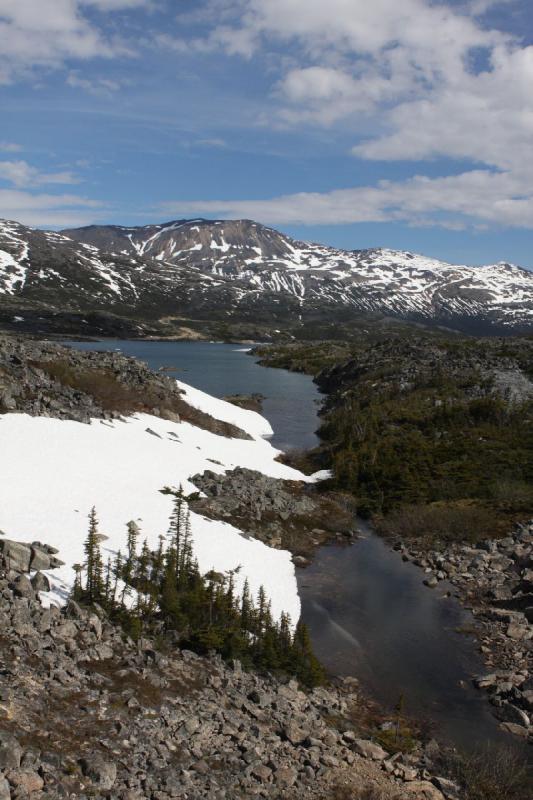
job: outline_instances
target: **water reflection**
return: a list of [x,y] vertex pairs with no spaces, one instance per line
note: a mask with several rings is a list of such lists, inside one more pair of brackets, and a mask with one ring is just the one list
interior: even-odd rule
[[310,627],[317,654],[330,671],[338,675],[355,675],[386,708],[392,709],[403,694],[407,713],[434,723],[436,735],[463,747],[498,741],[509,743],[509,737],[500,731],[483,694],[473,688],[471,678],[486,670],[474,640],[460,631],[472,626],[472,616],[453,599],[445,596],[447,586],[442,584],[433,590],[423,586],[423,573],[412,564],[407,564],[366,528],[364,536],[351,547],[327,546],[318,552],[312,565],[298,574],[304,619]]

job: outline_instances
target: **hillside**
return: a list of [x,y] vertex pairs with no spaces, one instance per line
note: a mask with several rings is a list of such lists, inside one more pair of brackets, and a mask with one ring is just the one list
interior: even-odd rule
[[108,315],[105,325],[124,330],[125,335],[144,335],[191,325],[209,332],[237,325],[259,326],[257,332],[271,334],[280,328],[301,336],[310,325],[335,321],[340,324],[369,315],[480,332],[526,332],[533,329],[533,273],[508,263],[476,267],[453,265],[407,252],[382,249],[345,251],[296,241],[274,230],[248,220],[223,221],[185,220],[137,227],[92,226],[55,233],[31,229],[14,222],[0,221],[0,320],[6,325],[45,329],[56,314],[56,325],[70,331],[72,327],[91,333],[99,324],[88,314]]
[[509,527],[511,520],[529,518],[533,509],[533,341],[525,338],[492,338],[478,339],[403,331],[388,335],[361,334],[359,339],[348,344],[319,343],[259,349],[265,364],[310,372],[326,396],[320,433],[322,445],[314,455],[316,466],[333,467],[336,487],[353,493],[361,515],[393,515],[398,522],[401,509],[418,509],[418,522],[413,520],[413,532],[430,536],[433,529],[452,539],[494,535]]

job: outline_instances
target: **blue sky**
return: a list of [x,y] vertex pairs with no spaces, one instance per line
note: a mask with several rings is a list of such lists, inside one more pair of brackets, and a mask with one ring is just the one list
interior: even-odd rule
[[408,249],[463,263],[484,263],[508,259],[533,268],[533,21],[528,0],[286,0],[0,0],[0,215],[44,228],[104,222],[135,224],[195,216],[253,218],[301,238],[348,248],[380,246]]

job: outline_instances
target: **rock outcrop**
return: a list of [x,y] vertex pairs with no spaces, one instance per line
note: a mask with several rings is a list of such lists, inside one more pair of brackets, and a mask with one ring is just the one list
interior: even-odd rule
[[317,491],[316,485],[273,478],[256,471],[239,467],[221,474],[207,471],[190,479],[206,497],[196,499],[190,504],[194,510],[208,517],[225,520],[270,546],[288,549],[301,558],[309,555],[313,548],[331,538],[350,539],[354,532],[354,504],[346,497],[330,492]]
[[143,412],[175,421],[183,420],[220,435],[238,438],[250,438],[247,434],[232,424],[220,421],[192,407],[185,401],[175,380],[162,373],[156,373],[141,361],[116,352],[96,351],[83,352],[49,342],[42,342],[17,337],[0,335],[0,413],[19,412],[36,416],[53,417],[87,423],[93,418],[113,419],[137,412]]

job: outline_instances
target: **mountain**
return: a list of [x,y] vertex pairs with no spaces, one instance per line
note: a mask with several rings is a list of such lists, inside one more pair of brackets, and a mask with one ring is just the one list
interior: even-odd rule
[[0,221],[0,293],[5,301],[35,304],[46,309],[109,312],[130,318],[155,321],[173,315],[195,320],[252,321],[273,325],[297,325],[299,320],[347,318],[351,315],[369,313],[445,325],[465,330],[533,331],[533,273],[512,264],[502,263],[481,267],[457,266],[408,252],[377,249],[348,251],[298,241],[250,220],[216,221],[197,219],[137,227],[92,226],[55,233],[31,229],[14,222]]

